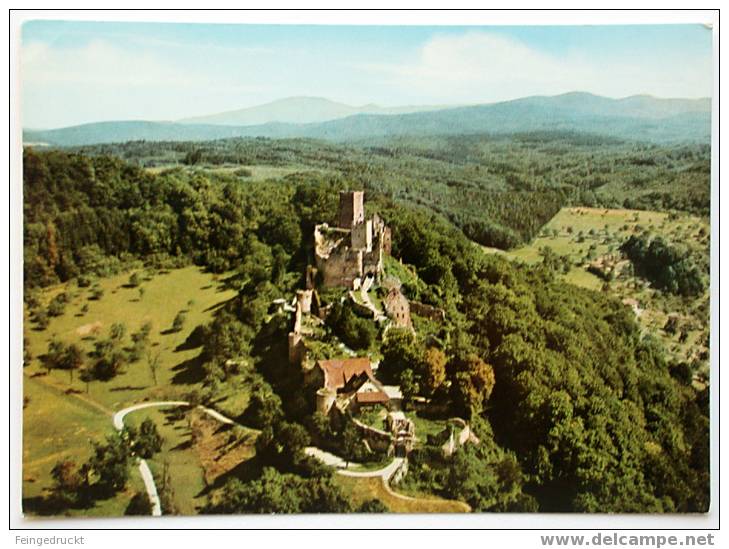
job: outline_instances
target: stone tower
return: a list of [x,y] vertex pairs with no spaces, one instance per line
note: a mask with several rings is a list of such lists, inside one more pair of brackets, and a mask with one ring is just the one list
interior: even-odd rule
[[364,220],[363,191],[341,191],[339,197],[339,227],[345,229],[352,229],[353,226],[363,222]]

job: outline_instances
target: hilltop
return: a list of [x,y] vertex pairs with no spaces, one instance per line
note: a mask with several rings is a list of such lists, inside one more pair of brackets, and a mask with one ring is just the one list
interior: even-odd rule
[[246,126],[266,124],[274,122],[296,124],[302,124],[324,122],[359,114],[377,114],[382,115],[407,113],[442,109],[445,106],[407,106],[385,107],[373,104],[354,106],[345,104],[320,97],[290,97],[255,106],[212,114],[181,119],[176,122],[183,124],[209,124],[231,126]]
[[[614,99],[576,92],[552,97],[536,96],[496,103],[399,114],[365,114],[369,107],[363,107],[361,112],[346,116],[347,106],[316,99],[316,108],[304,108],[299,97],[299,108],[292,102],[277,104],[176,122],[132,121],[107,121],[44,131],[24,130],[24,141],[59,146],[72,146],[140,140],[155,141],[197,141],[237,137],[293,138],[300,137],[338,141],[368,140],[402,135],[425,136],[485,133],[492,134],[554,130],[593,133],[625,139],[652,142],[709,142],[711,131],[711,99],[665,99],[643,96]],[[233,125],[238,120],[256,120],[263,116],[302,120],[338,115],[345,118],[310,123],[273,121],[255,125]],[[311,106],[313,99],[306,99],[305,104]],[[212,124],[187,122],[217,122]]]

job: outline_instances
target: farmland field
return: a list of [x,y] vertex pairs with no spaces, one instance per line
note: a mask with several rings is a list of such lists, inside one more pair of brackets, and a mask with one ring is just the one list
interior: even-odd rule
[[[590,264],[607,257],[618,261],[620,245],[631,236],[647,231],[684,246],[708,275],[709,239],[709,223],[706,219],[686,214],[672,214],[660,212],[577,207],[562,209],[529,245],[505,252],[491,248],[482,248],[489,253],[500,253],[513,260],[530,264],[541,263],[544,248],[549,248],[558,256],[565,258],[569,267],[559,275],[567,282],[590,289],[607,291],[630,303],[634,300],[637,317],[643,327],[658,336],[670,355],[679,360],[693,361],[707,351],[706,339],[708,332],[708,290],[697,298],[683,298],[655,290],[643,279],[628,274],[620,275],[606,284],[604,280],[588,270]],[[669,333],[664,329],[670,316],[679,316],[688,328],[682,342],[679,335]],[[700,370],[705,374],[705,366]]]

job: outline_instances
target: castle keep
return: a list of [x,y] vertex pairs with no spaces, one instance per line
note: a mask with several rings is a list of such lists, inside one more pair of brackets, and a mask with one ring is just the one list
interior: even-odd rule
[[365,219],[363,199],[365,194],[361,191],[341,191],[339,198],[338,227],[330,227],[327,223],[316,225],[314,232],[315,264],[322,287],[356,287],[367,277],[379,278],[382,274],[384,254],[391,252],[391,231],[376,214],[370,219]]

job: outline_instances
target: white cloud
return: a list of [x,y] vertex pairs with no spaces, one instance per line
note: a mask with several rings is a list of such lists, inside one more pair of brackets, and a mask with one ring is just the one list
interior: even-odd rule
[[102,86],[135,86],[166,85],[187,86],[194,82],[188,73],[182,72],[149,53],[137,54],[117,48],[103,41],[94,41],[83,47],[58,49],[52,48],[46,44],[37,42],[24,45],[22,49],[22,74],[24,83],[31,86],[49,86],[63,84]]
[[23,121],[24,127],[54,127],[107,119],[142,119],[159,120],[180,118],[197,109],[215,110],[218,102],[224,100],[235,105],[235,98],[262,91],[260,83],[243,80],[238,72],[226,70],[228,64],[212,61],[220,58],[200,48],[192,55],[167,55],[150,47],[132,49],[122,48],[100,39],[82,46],[70,48],[57,48],[42,42],[32,42],[22,45],[21,62]]
[[573,91],[585,91],[615,97],[646,93],[667,97],[692,97],[709,95],[711,91],[711,58],[696,64],[695,60],[642,58],[639,54],[628,60],[610,59],[609,52],[600,60],[588,58],[576,50],[561,56],[551,55],[532,48],[521,42],[498,34],[482,32],[470,32],[455,36],[437,36],[428,41],[420,50],[416,59],[407,62],[384,64],[370,64],[362,67],[371,72],[385,75],[393,86],[411,88],[415,94],[427,96],[433,100],[469,102],[496,101],[532,95],[550,95]]

